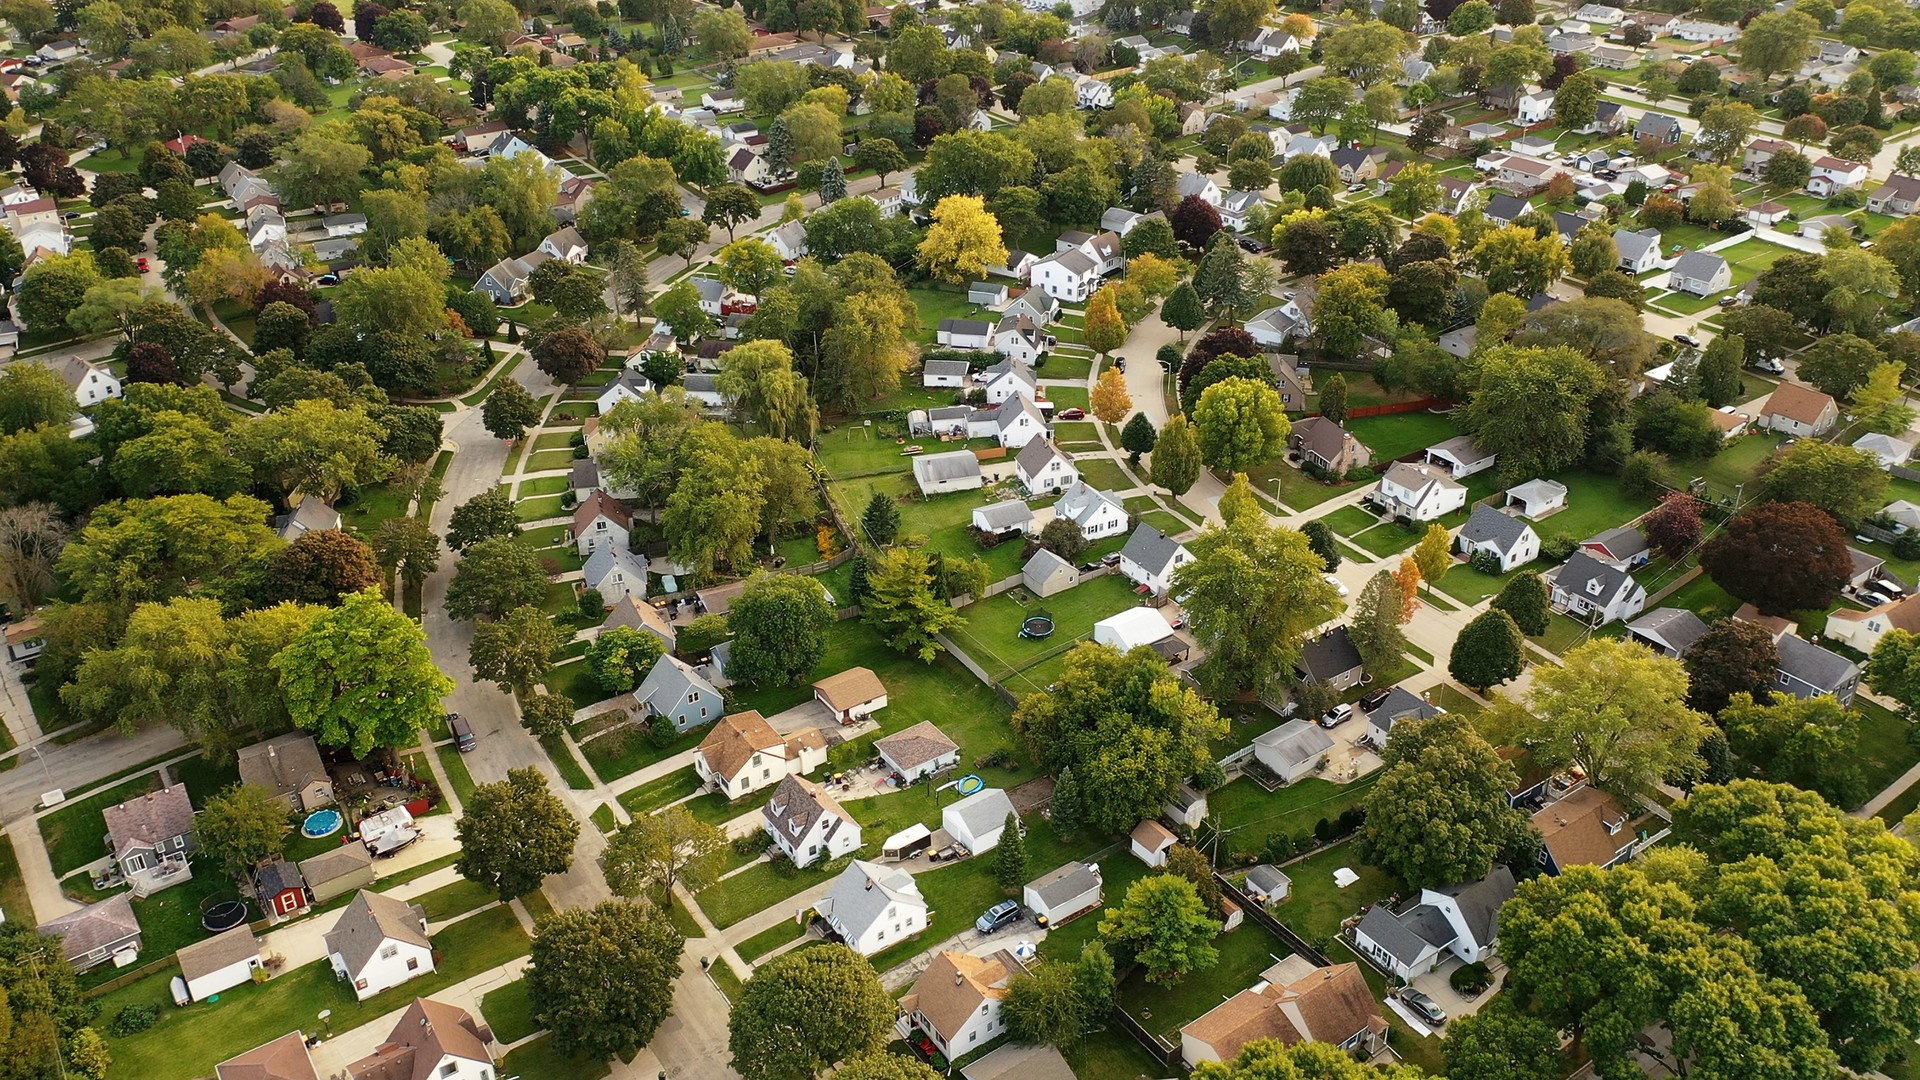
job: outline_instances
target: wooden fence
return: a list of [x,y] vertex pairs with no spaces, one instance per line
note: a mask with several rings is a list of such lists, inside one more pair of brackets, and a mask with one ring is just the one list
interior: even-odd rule
[[1288,945],[1295,952],[1322,967],[1327,966],[1329,962],[1326,956],[1316,947],[1310,944],[1268,912],[1264,906],[1253,900],[1216,869],[1213,875],[1222,892],[1227,898],[1240,907],[1245,917],[1259,925]]

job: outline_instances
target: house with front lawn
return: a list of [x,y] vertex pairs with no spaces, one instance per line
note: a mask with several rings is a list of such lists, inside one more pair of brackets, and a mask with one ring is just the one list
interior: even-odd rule
[[[862,845],[861,826],[822,787],[798,775],[789,775],[780,781],[771,799],[762,809],[762,826],[782,852],[797,868],[834,860],[857,849]],[[821,761],[824,765],[824,744]]]
[[1270,1039],[1289,1046],[1309,1041],[1326,1043],[1369,1056],[1385,1044],[1388,1024],[1379,1014],[1379,1006],[1356,962],[1315,969],[1305,960],[1294,958],[1275,964],[1253,985],[1181,1028],[1181,1058],[1190,1070],[1203,1062],[1230,1062],[1252,1041]]
[[1920,204],[1920,178],[1894,174],[1882,185],[1869,194],[1867,203],[1869,211],[1890,216],[1903,217],[1912,214]]
[[849,948],[863,956],[871,956],[926,929],[929,906],[911,874],[900,869],[856,859],[835,879],[824,896],[814,904],[814,911]]
[[1842,191],[1850,190],[1864,186],[1870,172],[1867,165],[1828,155],[1817,158],[1812,164],[1812,174],[1806,185],[1808,193],[1820,198],[1828,198]]
[[622,504],[603,491],[595,490],[577,506],[573,514],[572,531],[577,552],[584,559],[600,547],[611,546],[620,550],[628,549],[632,513]]
[[194,812],[185,785],[176,784],[106,808],[103,814],[108,834],[108,843],[117,869],[130,882],[136,899],[192,879],[189,855],[200,847],[194,828]]
[[1288,436],[1288,446],[1299,453],[1306,464],[1325,474],[1342,477],[1350,470],[1364,467],[1372,461],[1369,449],[1337,422],[1320,416],[1313,416],[1295,423]]
[[1383,903],[1371,906],[1353,932],[1358,950],[1405,982],[1438,968],[1448,953],[1467,964],[1486,962],[1496,951],[1499,907],[1512,897],[1517,886],[1511,869],[1497,865],[1483,879],[1420,891],[1419,896],[1395,909]]
[[1634,618],[1643,610],[1647,597],[1646,591],[1626,570],[1602,561],[1586,550],[1578,550],[1561,566],[1548,570],[1543,576],[1551,591],[1551,601],[1554,608],[1593,625]]
[[615,602],[628,597],[642,599],[646,596],[648,567],[645,558],[612,543],[603,543],[594,548],[583,564],[583,582],[585,587],[599,592],[604,602]]
[[1122,551],[1119,567],[1121,574],[1138,585],[1145,585],[1153,595],[1164,595],[1171,587],[1175,570],[1192,560],[1192,555],[1185,547],[1150,524],[1143,523],[1134,529]]
[[[1011,358],[1007,358],[981,372],[978,381],[983,383],[986,401],[991,405],[999,405],[1017,396],[1031,402],[1038,398],[1038,386],[1036,377],[1029,363]],[[984,342],[979,348],[990,348],[992,324],[982,322]]]
[[1026,444],[1016,459],[1015,467],[1016,475],[1028,495],[1038,497],[1063,489],[1079,481],[1079,472],[1071,456],[1044,438],[1036,438]]
[[1376,708],[1365,714],[1368,726],[1362,740],[1377,749],[1383,749],[1394,727],[1403,720],[1424,720],[1443,714],[1446,710],[1414,694],[1401,686],[1394,686]]
[[1708,629],[1707,623],[1690,610],[1674,607],[1660,607],[1647,612],[1627,625],[1628,640],[1635,641],[1668,658],[1680,659]]
[[1721,255],[1692,249],[1681,255],[1670,272],[1668,285],[1675,290],[1703,297],[1725,290],[1731,285],[1731,267]]
[[633,695],[639,711],[650,723],[664,721],[671,724],[676,732],[682,733],[720,717],[725,709],[724,697],[718,689],[696,669],[666,652],[657,659]]
[[909,1040],[913,1031],[923,1032],[941,1054],[952,1060],[986,1045],[1005,1033],[1000,1007],[1011,981],[1028,973],[1019,960],[1002,948],[985,957],[952,951],[940,951],[899,1004],[903,1015],[898,1022],[900,1038]]
[[1045,418],[1028,397],[1015,395],[996,408],[975,414],[974,420],[989,420],[993,430],[992,435],[1006,450],[1020,450],[1033,440],[1046,437],[1050,432]]
[[1306,683],[1327,686],[1337,691],[1344,691],[1360,683],[1364,675],[1362,660],[1344,624],[1325,631],[1301,646],[1299,661],[1295,665],[1296,674]]
[[749,710],[721,717],[693,753],[693,767],[703,783],[735,800],[762,789],[780,783],[791,775],[808,773],[826,764],[826,741],[817,729],[807,729],[790,738],[780,736],[757,710]]
[[1662,237],[1659,230],[1650,227],[1639,230],[1616,229],[1613,234],[1614,243],[1620,255],[1619,269],[1631,274],[1645,273],[1657,269],[1661,262]]
[[1841,607],[1828,614],[1824,635],[1829,639],[1841,643],[1869,656],[1887,632],[1897,629],[1920,634],[1920,593],[1865,611]]
[[1756,419],[1759,427],[1799,438],[1819,437],[1831,431],[1837,422],[1839,414],[1837,403],[1829,395],[1799,383],[1782,382],[1775,387]]
[[1395,462],[1388,469],[1367,499],[1389,516],[1420,522],[1433,520],[1465,507],[1468,489],[1453,478],[1444,467],[1428,463]]
[[1090,540],[1119,535],[1126,533],[1129,517],[1121,500],[1111,493],[1092,487],[1076,475],[1062,492],[1054,507],[1054,517],[1072,521],[1079,526],[1084,536]]
[[1466,556],[1470,562],[1480,553],[1487,553],[1497,560],[1500,572],[1505,573],[1533,561],[1540,555],[1540,541],[1538,535],[1528,524],[1516,517],[1484,504],[1476,504],[1468,522],[1457,533],[1455,539],[1456,549]]
[[424,907],[363,889],[343,911],[333,928],[323,936],[328,956],[336,975],[353,986],[356,997],[363,1001],[435,970],[433,951],[428,934]]
[[417,998],[401,1016],[384,1042],[375,1047],[371,1054],[347,1066],[347,1077],[356,1080],[495,1080],[495,1062],[491,1046],[495,1040],[490,1027],[479,1022],[463,1008],[426,998]]
[[1290,783],[1323,767],[1334,744],[1332,737],[1311,720],[1296,718],[1256,737],[1253,742],[1255,759],[1283,782]]

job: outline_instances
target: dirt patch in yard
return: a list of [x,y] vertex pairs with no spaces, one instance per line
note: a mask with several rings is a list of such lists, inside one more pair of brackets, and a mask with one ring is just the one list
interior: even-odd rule
[[1054,780],[1049,777],[1039,777],[1019,785],[1007,793],[1017,812],[1024,817],[1050,804],[1054,789]]

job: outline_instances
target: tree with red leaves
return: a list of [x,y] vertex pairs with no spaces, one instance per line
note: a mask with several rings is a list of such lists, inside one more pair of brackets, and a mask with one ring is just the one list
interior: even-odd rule
[[164,345],[149,341],[134,343],[127,351],[127,382],[184,385],[185,381],[180,367],[173,355]]
[[316,312],[316,305],[306,288],[296,283],[276,278],[262,288],[256,300],[256,315],[272,303],[281,302],[293,305],[311,318]]
[[308,21],[339,34],[345,34],[345,22],[337,6],[329,0],[318,0],[310,10]]
[[1846,534],[1831,515],[1809,503],[1764,503],[1733,518],[1722,533],[1703,548],[1700,562],[1714,581],[1736,597],[1754,604],[1761,614],[1779,616],[1828,606],[1852,574]]
[[1223,355],[1258,357],[1263,351],[1249,333],[1242,328],[1226,326],[1211,331],[1197,341],[1181,368],[1180,380],[1183,391],[1197,374],[1212,360]]
[[1667,496],[1644,520],[1644,530],[1650,545],[1663,554],[1677,559],[1690,551],[1699,541],[1703,530],[1700,502],[1689,493],[1677,492]]
[[1197,195],[1189,195],[1182,199],[1169,219],[1177,240],[1195,250],[1205,249],[1210,239],[1222,228],[1220,216],[1215,208]]

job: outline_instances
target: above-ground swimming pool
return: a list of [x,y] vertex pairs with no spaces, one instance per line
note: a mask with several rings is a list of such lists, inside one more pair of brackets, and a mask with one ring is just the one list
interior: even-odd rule
[[309,814],[303,822],[301,829],[303,835],[308,838],[318,838],[327,836],[342,828],[343,820],[339,811],[334,809],[322,809]]

